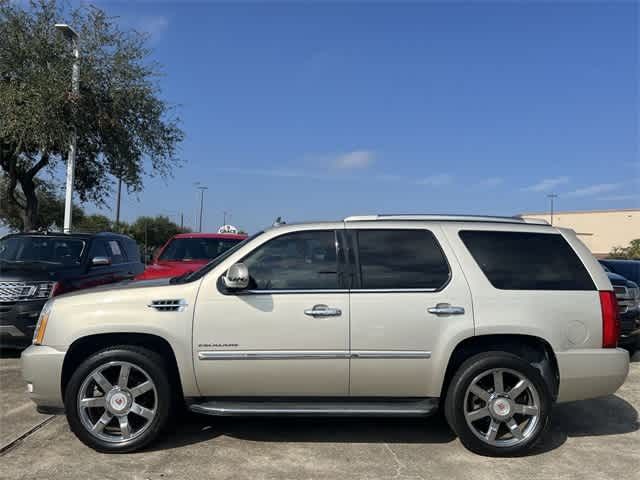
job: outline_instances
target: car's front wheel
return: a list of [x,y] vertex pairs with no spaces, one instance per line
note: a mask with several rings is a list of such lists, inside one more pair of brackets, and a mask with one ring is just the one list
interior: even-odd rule
[[155,439],[166,424],[172,398],[171,389],[162,358],[154,352],[143,348],[131,346],[118,346],[101,351],[86,359],[74,372],[65,391],[65,409],[70,428],[83,443],[101,452],[131,452],[142,448]]
[[547,385],[537,369],[517,356],[504,352],[488,352],[472,357],[463,363],[450,383],[445,403],[445,414],[450,425],[465,446],[471,451],[484,455],[497,456],[516,455],[527,451],[540,439],[547,425],[552,401]]

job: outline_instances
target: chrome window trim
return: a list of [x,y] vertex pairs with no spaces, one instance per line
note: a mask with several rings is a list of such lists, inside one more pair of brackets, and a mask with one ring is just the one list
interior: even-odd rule
[[431,293],[441,291],[437,288],[399,288],[395,289],[352,289],[350,293],[393,293],[414,292]]
[[310,294],[317,293],[321,294],[334,293],[349,293],[349,289],[286,289],[268,290],[252,289],[250,290],[240,291],[236,293],[236,295],[257,294],[257,295],[272,294]]
[[338,351],[201,351],[197,353],[200,360],[263,360],[318,359],[428,359],[432,356],[430,351],[380,351],[358,350],[350,352],[337,350]]

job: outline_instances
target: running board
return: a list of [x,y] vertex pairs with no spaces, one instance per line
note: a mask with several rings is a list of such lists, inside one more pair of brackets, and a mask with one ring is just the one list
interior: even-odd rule
[[196,413],[217,416],[367,416],[391,416],[404,417],[427,416],[435,412],[438,406],[438,399],[431,398],[423,399],[413,401],[402,400],[390,401],[324,401],[320,400],[310,401],[245,401],[215,400],[189,405],[190,410]]

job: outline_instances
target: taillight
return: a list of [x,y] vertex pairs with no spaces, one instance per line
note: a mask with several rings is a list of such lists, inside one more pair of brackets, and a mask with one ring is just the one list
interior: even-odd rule
[[61,282],[55,282],[52,287],[51,289],[50,298],[60,294],[64,293],[64,288]]
[[603,327],[602,332],[603,348],[616,348],[620,331],[619,311],[616,297],[614,291],[599,291],[602,316],[602,323]]

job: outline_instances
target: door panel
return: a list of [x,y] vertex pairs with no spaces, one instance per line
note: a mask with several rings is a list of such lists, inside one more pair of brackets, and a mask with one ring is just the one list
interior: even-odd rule
[[[433,237],[421,240],[422,244],[440,250],[432,255],[428,252],[423,256],[411,251],[411,244],[403,249],[402,238],[387,238],[384,245],[388,251],[378,266],[371,265],[358,271],[378,272],[378,280],[368,282],[379,288],[364,289],[367,285],[366,279],[356,282],[356,288],[351,291],[351,331],[350,394],[356,396],[435,396],[431,385],[433,358],[442,355],[449,346],[448,340],[465,330],[473,333],[473,323],[470,291],[459,267],[437,227],[432,227]],[[447,304],[462,308],[465,313],[447,314],[428,313],[428,309],[439,304]],[[415,269],[405,272],[401,269],[411,269],[416,262],[425,264],[424,270],[427,274],[423,283]],[[440,265],[430,266],[438,258],[446,259],[447,272],[443,272]],[[399,275],[394,280],[393,269],[400,269]],[[407,265],[403,266],[401,258],[404,254],[407,258]],[[396,258],[395,262],[384,262],[391,257]],[[366,351],[368,355],[360,356],[361,351]],[[363,251],[358,256],[360,262]],[[391,288],[385,288],[384,282]]]
[[198,384],[202,395],[210,396],[348,396],[349,368],[349,290],[340,289],[335,231],[331,230],[288,233],[271,239],[260,245],[242,259],[249,269],[251,290],[236,293],[225,291],[224,286],[207,278],[199,291],[194,318],[194,360]]
[[[346,395],[348,391],[348,340],[349,314],[348,293],[300,293],[239,295],[235,296],[217,295],[209,300],[203,300],[201,292],[196,309],[195,348],[198,355],[195,360],[198,383],[202,393],[209,396],[224,395],[250,396],[257,395]],[[305,316],[304,311],[318,304],[324,304],[341,310],[341,316],[317,317]],[[230,356],[223,360],[221,353]],[[205,361],[207,351],[211,359]]]

